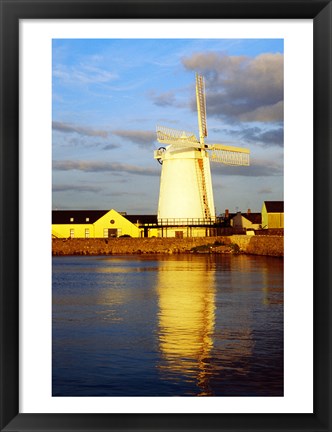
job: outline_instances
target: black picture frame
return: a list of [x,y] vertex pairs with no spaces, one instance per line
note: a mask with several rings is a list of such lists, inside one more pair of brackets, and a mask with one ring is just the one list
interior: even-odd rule
[[[331,431],[331,311],[331,194],[332,150],[331,146],[332,122],[331,96],[332,32],[332,6],[330,1],[322,0],[234,0],[180,1],[74,0],[0,0],[1,58],[1,79],[0,83],[1,111],[0,125],[1,129],[0,161],[1,165],[0,231],[1,259],[0,263],[1,289],[0,311],[1,323],[1,347],[0,405],[1,412],[0,431],[188,431]],[[305,216],[314,227],[314,414],[123,414],[19,414],[19,265],[20,259],[19,240],[19,23],[20,19],[96,19],[100,18],[166,18],[176,18],[207,19],[212,18],[235,19],[313,19],[314,27],[314,214]],[[305,246],[305,232],[302,240]]]

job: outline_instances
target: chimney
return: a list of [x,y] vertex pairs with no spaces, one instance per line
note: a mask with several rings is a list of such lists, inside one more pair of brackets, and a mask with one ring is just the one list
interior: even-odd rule
[[248,209],[247,212],[247,214],[250,214],[251,213],[251,209]]
[[225,212],[225,218],[228,218],[229,216],[229,209],[226,209]]

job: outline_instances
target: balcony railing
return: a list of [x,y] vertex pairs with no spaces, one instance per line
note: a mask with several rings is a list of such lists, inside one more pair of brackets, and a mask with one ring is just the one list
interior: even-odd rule
[[154,223],[143,223],[139,226],[161,228],[171,226],[213,226],[221,223],[224,219],[217,217],[211,218],[160,218]]

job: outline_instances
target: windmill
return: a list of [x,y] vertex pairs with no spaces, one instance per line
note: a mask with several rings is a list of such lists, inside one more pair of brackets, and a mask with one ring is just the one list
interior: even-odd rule
[[157,139],[163,146],[154,151],[154,158],[162,165],[158,209],[158,221],[170,224],[188,224],[189,220],[199,221],[204,224],[215,220],[215,211],[211,176],[210,161],[233,166],[249,166],[249,150],[244,148],[217,144],[206,144],[204,140],[207,136],[206,106],[204,78],[196,73],[196,99],[198,116],[199,140],[193,133],[181,130],[177,130],[157,125]]

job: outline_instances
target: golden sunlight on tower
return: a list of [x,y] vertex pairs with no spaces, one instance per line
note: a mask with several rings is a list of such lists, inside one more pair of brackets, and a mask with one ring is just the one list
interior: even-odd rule
[[163,146],[154,152],[154,157],[162,166],[158,210],[158,220],[161,224],[166,220],[169,225],[182,223],[184,225],[188,224],[188,220],[194,219],[203,223],[216,219],[211,176],[210,161],[235,166],[249,166],[249,150],[241,147],[228,146],[221,144],[206,144],[204,140],[207,136],[206,104],[204,78],[196,74],[196,99],[198,116],[199,140],[194,133],[157,126],[157,139]]

